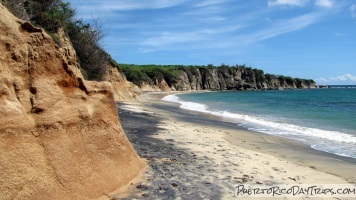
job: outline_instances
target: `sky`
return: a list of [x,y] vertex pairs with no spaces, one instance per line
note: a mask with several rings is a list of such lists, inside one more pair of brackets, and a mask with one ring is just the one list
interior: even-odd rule
[[103,23],[103,27],[106,37],[101,42],[104,49],[108,51],[117,62],[129,64],[146,64],[219,65],[223,64],[232,66],[245,64],[254,68],[262,69],[266,73],[303,78],[313,79],[319,84],[330,84],[334,85],[347,84],[356,84],[356,0],[100,0],[68,0],[77,12],[77,17],[87,22],[97,19]]

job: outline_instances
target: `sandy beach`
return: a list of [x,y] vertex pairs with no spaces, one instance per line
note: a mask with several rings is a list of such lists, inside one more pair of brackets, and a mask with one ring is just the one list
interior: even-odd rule
[[[315,150],[298,142],[270,135],[249,131],[216,117],[180,109],[178,105],[160,100],[164,94],[160,93],[143,94],[144,101],[140,103],[118,104],[119,114],[125,132],[140,156],[146,160],[149,166],[139,183],[133,183],[129,190],[129,195],[123,199],[235,199],[235,189],[237,185],[247,184],[255,186],[272,186],[282,184],[296,185],[305,184],[352,184],[356,182],[356,160],[334,155]],[[329,197],[329,199],[351,199],[349,198],[335,198]],[[304,199],[299,196],[292,199]]]

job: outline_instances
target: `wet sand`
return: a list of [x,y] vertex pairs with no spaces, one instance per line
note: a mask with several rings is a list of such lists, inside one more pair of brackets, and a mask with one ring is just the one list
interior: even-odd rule
[[288,184],[343,184],[355,182],[356,160],[321,152],[295,141],[270,135],[245,130],[238,126],[214,116],[180,109],[177,104],[161,101],[162,94],[146,94],[142,96],[146,102],[134,104],[119,104],[119,114],[125,132],[140,156],[146,160],[149,166],[140,183],[134,184],[130,187],[130,194],[126,199],[235,199],[234,192],[237,184],[265,185]]

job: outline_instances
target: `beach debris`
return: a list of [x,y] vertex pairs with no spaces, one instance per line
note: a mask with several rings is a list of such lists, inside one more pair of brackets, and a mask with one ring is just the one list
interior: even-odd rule
[[146,190],[149,188],[145,185],[143,184],[138,184],[136,187],[137,189]]
[[255,177],[251,176],[250,176],[246,174],[245,174],[241,177],[234,177],[234,179],[241,183],[246,183],[244,182],[253,181],[251,180]]
[[293,178],[292,177],[288,177],[288,179],[295,181],[299,181],[300,179],[298,175],[297,177]]

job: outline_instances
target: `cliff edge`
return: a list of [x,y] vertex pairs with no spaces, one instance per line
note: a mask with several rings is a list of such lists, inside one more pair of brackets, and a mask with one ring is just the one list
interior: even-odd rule
[[0,199],[97,199],[129,183],[145,167],[145,163],[139,158],[123,131],[118,117],[111,84],[107,82],[92,82],[84,81],[75,65],[75,55],[66,56],[63,50],[41,29],[34,27],[29,23],[18,19],[8,12],[6,8],[0,4],[0,148]]
[[136,85],[131,82],[127,81],[126,77],[125,76],[119,68],[118,69],[115,63],[111,63],[109,62],[107,67],[106,68],[106,73],[104,77],[104,80],[110,82],[113,88],[113,92],[115,101],[120,102],[136,102],[141,100],[141,89]]
[[271,90],[294,89],[317,88],[315,81],[308,79],[293,78],[288,76],[275,75],[271,74],[265,74],[263,70],[255,69],[241,65],[231,66],[224,65],[217,67],[212,65],[204,66],[191,66],[167,65],[163,66],[157,65],[139,65],[121,64],[122,69],[128,80],[140,87],[144,91],[167,91],[174,90],[178,91],[197,90],[211,90],[215,91],[228,90]]

